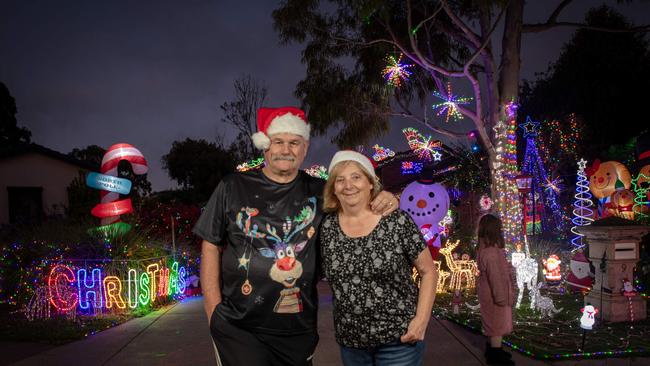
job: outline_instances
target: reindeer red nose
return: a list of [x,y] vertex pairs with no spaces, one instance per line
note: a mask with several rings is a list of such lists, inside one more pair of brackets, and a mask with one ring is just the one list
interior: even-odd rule
[[421,199],[417,201],[417,207],[421,209],[425,208],[427,206],[427,202],[424,200]]
[[277,261],[276,265],[280,270],[285,271],[291,270],[294,267],[295,263],[295,258],[287,256]]

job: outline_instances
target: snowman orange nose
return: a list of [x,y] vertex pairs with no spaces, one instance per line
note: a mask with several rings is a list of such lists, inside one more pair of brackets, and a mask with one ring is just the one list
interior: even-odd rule
[[427,205],[426,201],[421,199],[417,201],[417,207],[421,209],[425,208]]

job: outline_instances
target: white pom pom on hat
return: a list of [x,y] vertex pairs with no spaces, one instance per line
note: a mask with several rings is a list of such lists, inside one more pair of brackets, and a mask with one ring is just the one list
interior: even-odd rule
[[257,122],[258,132],[254,133],[251,137],[254,144],[258,149],[265,150],[270,147],[270,140],[269,136],[279,133],[289,133],[301,136],[309,141],[310,127],[306,120],[304,111],[295,107],[281,107],[279,108],[259,108],[257,112]]

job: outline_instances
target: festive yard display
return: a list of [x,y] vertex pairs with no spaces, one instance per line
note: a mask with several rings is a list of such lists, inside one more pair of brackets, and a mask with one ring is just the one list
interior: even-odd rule
[[561,261],[557,255],[553,254],[554,255],[550,255],[548,259],[542,259],[544,267],[544,274],[547,281],[554,282],[559,282],[561,279],[561,269],[560,267]]
[[473,98],[467,97],[461,97],[457,96],[452,93],[451,83],[447,83],[446,96],[436,90],[433,91],[433,95],[444,101],[441,103],[437,103],[432,106],[433,110],[436,111],[436,115],[439,116],[445,115],[445,122],[449,122],[450,118],[456,121],[463,119],[463,115],[459,110],[459,105],[465,105],[470,104]]
[[590,208],[594,205],[591,199],[592,195],[589,193],[588,180],[585,171],[587,162],[582,158],[578,163],[578,167],[576,189],[572,222],[575,225],[571,228],[571,232],[575,235],[571,239],[572,246],[579,249],[584,247],[582,240],[583,235],[578,231],[578,227],[589,225],[595,220],[592,218],[594,211]]
[[595,282],[592,289],[585,297],[585,302],[598,305],[604,320],[608,322],[616,322],[629,321],[629,302],[631,301],[634,313],[636,314],[635,321],[646,318],[646,299],[639,297],[628,299],[623,295],[624,281],[633,277],[633,271],[639,260],[639,242],[646,233],[650,232],[650,227],[638,225],[617,217],[612,217],[599,221],[594,224],[580,228],[588,240],[589,252],[589,259],[599,271],[595,274]]
[[589,185],[591,192],[598,201],[598,217],[603,218],[611,215],[615,211],[611,204],[611,195],[618,189],[629,189],[631,184],[631,176],[627,168],[619,162],[613,161],[601,162],[598,159],[594,161],[593,165],[586,169],[590,184]]
[[400,208],[405,211],[411,216],[421,232],[434,259],[436,259],[441,246],[441,242],[439,224],[447,214],[449,206],[449,196],[445,187],[437,183],[429,182],[421,180],[412,182],[406,187],[402,193],[400,201]]
[[459,244],[458,240],[453,243],[448,240],[443,248],[439,250],[444,257],[447,265],[451,272],[451,276],[449,285],[449,289],[452,291],[463,289],[470,289],[475,287],[476,282],[475,277],[478,269],[475,261],[467,259],[461,259],[455,258],[452,252]]
[[531,258],[527,241],[524,242],[526,243],[525,258],[521,259],[515,268],[518,293],[517,299],[515,307],[520,308],[525,289],[527,288],[529,292],[530,304],[531,309],[535,309],[535,300],[536,298],[534,292],[536,288],[538,280],[538,262],[533,258]]
[[375,144],[372,148],[376,151],[375,152],[372,157],[376,162],[380,162],[387,159],[391,158],[395,156],[395,152],[391,150],[388,148],[382,147],[377,144]]
[[634,220],[634,211],[633,213],[634,198],[635,196],[633,192],[628,189],[617,189],[611,196],[611,201],[609,210],[610,214],[626,219],[630,220]]
[[635,195],[633,209],[634,216],[647,224],[650,210],[650,133],[645,133],[637,138],[637,159],[638,173],[632,181],[632,185],[634,190]]
[[309,174],[310,176],[323,179],[326,180],[329,176],[325,167],[321,165],[313,165],[309,168],[305,169],[305,172]]
[[562,311],[562,308],[558,309],[555,308],[553,300],[549,297],[541,295],[540,290],[544,283],[538,283],[537,287],[533,287],[531,293],[534,298],[535,310],[540,312],[542,318],[547,317],[551,317],[558,313]]
[[131,213],[133,210],[130,198],[120,199],[120,194],[129,194],[132,183],[126,179],[118,178],[118,165],[123,160],[129,162],[134,174],[139,175],[145,174],[148,170],[148,166],[144,157],[140,151],[132,145],[125,143],[118,143],[109,147],[102,159],[100,170],[102,174],[90,173],[87,177],[87,185],[93,188],[100,189],[101,203],[97,204],[91,211],[92,215],[101,219],[101,226],[94,229],[95,232],[107,236],[122,235],[131,229],[131,225],[127,223],[121,222],[120,215]]
[[410,127],[402,130],[408,142],[409,148],[417,155],[420,160],[429,161],[435,160],[438,161],[443,157],[439,151],[442,145],[440,141],[432,139],[432,136],[425,137],[415,129]]
[[589,262],[582,251],[578,249],[571,259],[569,267],[570,269],[565,281],[569,289],[578,292],[585,292],[591,289],[593,282],[593,273],[591,272]]
[[64,261],[53,265],[49,271],[46,282],[39,286],[24,311],[30,320],[48,318],[54,315],[64,314],[73,318],[75,314],[98,315],[110,312],[123,312],[149,305],[163,298],[177,298],[184,295],[186,284],[186,269],[170,256],[156,259],[127,261],[123,260],[76,260]]
[[[526,230],[528,234],[539,234],[542,232],[555,232],[561,235],[564,226],[563,211],[559,204],[557,185],[551,179],[538,152],[535,139],[537,135],[538,122],[534,122],[527,116],[526,123],[519,125],[524,131],[524,136],[526,139],[526,146],[524,158],[522,165],[522,174],[532,176],[532,185],[530,195],[526,195],[526,203],[525,207],[532,209],[532,219],[526,222]],[[541,221],[541,231],[536,226],[536,218],[538,214]]]
[[587,305],[581,309],[582,315],[580,319],[580,327],[586,330],[591,330],[595,322],[595,317],[598,313],[598,309],[591,305]]
[[519,194],[514,179],[518,174],[516,150],[516,123],[515,119],[518,106],[515,102],[511,102],[503,107],[506,113],[505,119],[498,122],[494,127],[496,146],[496,161],[494,164],[494,171],[492,176],[494,180],[493,184],[496,188],[496,192],[497,196],[493,198],[495,205],[494,209],[501,219],[506,243],[514,244],[521,242],[522,238],[521,221],[522,223],[522,213],[519,202]]
[[413,65],[404,63],[402,62],[403,54],[400,54],[398,58],[392,55],[387,56],[386,59],[387,64],[382,73],[388,85],[395,87],[400,87],[402,83],[408,80],[412,73],[408,69],[414,66]]
[[422,173],[423,165],[421,162],[403,161],[401,167],[401,173],[404,175],[409,175]]
[[236,170],[240,172],[243,172],[251,170],[260,168],[264,166],[264,157],[259,157],[259,158],[251,160],[251,161],[241,163],[241,164],[237,165]]

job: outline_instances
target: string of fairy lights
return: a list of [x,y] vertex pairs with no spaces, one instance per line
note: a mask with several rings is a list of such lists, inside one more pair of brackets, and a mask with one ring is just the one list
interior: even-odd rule
[[594,205],[591,199],[592,195],[589,191],[588,182],[585,171],[587,160],[582,159],[578,162],[578,166],[575,199],[573,205],[574,205],[571,231],[574,235],[571,239],[571,244],[574,249],[582,249],[585,245],[582,239],[585,235],[578,231],[578,227],[589,225],[594,221],[593,217],[594,211],[590,208]]
[[559,202],[559,194],[558,179],[552,180],[538,151],[536,143],[536,138],[538,134],[539,122],[534,122],[529,116],[524,123],[518,126],[523,129],[526,140],[526,145],[524,157],[521,170],[523,174],[531,176],[533,180],[533,184],[531,196],[536,197],[537,201],[542,203],[542,209],[537,212],[536,206],[531,205],[532,208],[541,219],[541,230],[548,233],[554,232],[561,239],[565,230],[565,222],[562,208]]
[[518,174],[516,152],[516,111],[518,106],[515,102],[511,102],[504,106],[505,115],[506,119],[498,121],[494,128],[494,139],[496,142],[496,158],[493,164],[494,173],[492,177],[497,197],[494,200],[494,206],[495,210],[499,215],[502,221],[505,240],[512,245],[521,242],[522,238],[522,232],[521,225],[522,215],[520,207],[518,190],[515,182],[515,178]]

